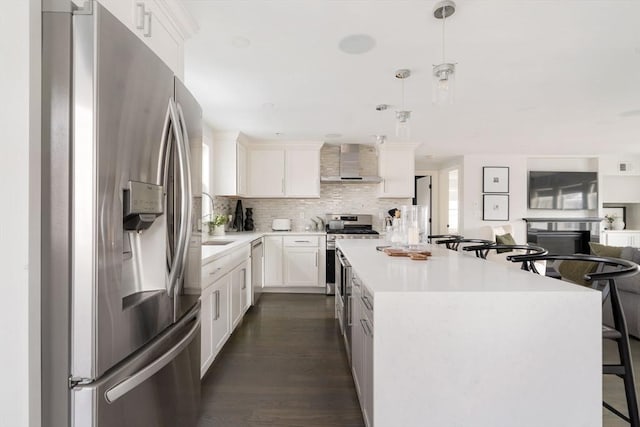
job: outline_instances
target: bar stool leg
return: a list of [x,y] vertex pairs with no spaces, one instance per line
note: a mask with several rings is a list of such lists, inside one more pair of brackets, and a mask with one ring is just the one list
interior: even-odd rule
[[618,352],[623,371],[622,375],[617,375],[623,379],[628,410],[629,420],[631,427],[640,427],[640,415],[638,410],[637,397],[635,388],[633,367],[630,349],[629,338],[620,300],[617,289],[614,283],[610,283],[610,295],[615,328],[621,333],[621,337],[617,340]]

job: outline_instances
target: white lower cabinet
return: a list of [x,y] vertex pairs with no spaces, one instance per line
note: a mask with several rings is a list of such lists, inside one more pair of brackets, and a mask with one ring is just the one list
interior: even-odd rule
[[231,308],[232,328],[235,328],[248,308],[248,273],[249,260],[244,262],[234,269],[234,270],[231,274]]
[[264,261],[264,288],[325,288],[325,271],[326,237],[317,235],[299,234],[301,235],[273,235],[265,236]]
[[202,296],[201,329],[201,378],[205,374],[207,370],[211,365],[215,357],[226,342],[229,337],[231,332],[230,312],[230,297],[231,275],[227,274],[203,291]]
[[249,280],[250,274],[250,246],[248,242],[246,247],[240,248],[203,266],[202,271],[202,284],[203,288],[201,296],[202,305],[201,318],[201,378],[205,374],[237,325],[249,306],[251,288]]
[[373,297],[354,274],[352,281],[351,315],[352,327],[351,331],[352,353],[352,371],[357,392],[366,426],[373,426]]
[[264,287],[282,286],[284,282],[283,275],[283,236],[270,235],[264,237]]
[[603,231],[603,239],[602,243],[606,245],[613,246],[618,246],[623,247],[627,246],[636,247],[640,247],[640,231],[634,230],[613,230],[609,231]]
[[318,265],[319,249],[316,247],[284,247],[284,283],[288,286],[318,286]]

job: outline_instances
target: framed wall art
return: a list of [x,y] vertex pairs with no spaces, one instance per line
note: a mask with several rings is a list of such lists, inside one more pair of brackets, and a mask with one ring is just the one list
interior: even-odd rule
[[483,167],[483,193],[509,193],[509,167]]
[[488,221],[509,221],[509,195],[503,194],[483,194],[483,220]]

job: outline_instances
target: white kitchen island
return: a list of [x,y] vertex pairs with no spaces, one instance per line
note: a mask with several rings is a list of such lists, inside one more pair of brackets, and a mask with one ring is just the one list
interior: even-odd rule
[[[356,372],[357,387],[368,425],[377,427],[412,426],[537,427],[602,426],[602,376],[601,295],[597,291],[520,270],[511,266],[432,246],[433,256],[427,261],[413,261],[406,258],[390,257],[374,248],[383,241],[377,240],[338,240],[337,245],[347,257],[360,288],[354,288],[352,319],[353,363]],[[368,300],[362,304],[358,289],[362,289]],[[365,404],[367,391],[371,391],[370,404]],[[364,308],[373,305],[371,312]]]

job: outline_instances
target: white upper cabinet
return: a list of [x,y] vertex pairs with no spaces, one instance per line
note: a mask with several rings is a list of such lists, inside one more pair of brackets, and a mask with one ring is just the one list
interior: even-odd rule
[[245,196],[247,193],[247,149],[245,145],[246,138],[242,133],[234,132],[216,132],[213,137],[213,158],[214,194],[220,196]]
[[285,155],[283,149],[259,148],[251,147],[248,151],[248,197],[285,197],[285,175],[284,171],[285,165]]
[[319,149],[287,149],[285,155],[285,188],[287,197],[320,197],[320,153]]
[[184,81],[184,41],[197,30],[197,25],[179,0],[98,0],[101,4],[122,22],[152,49],[174,72],[180,79]]
[[640,203],[640,176],[628,176],[600,175],[600,200],[604,203]]
[[379,192],[378,197],[383,198],[410,198],[414,197],[415,166],[415,144],[402,144],[390,145],[379,146],[378,165],[378,171],[383,181],[379,185]]
[[247,196],[259,198],[315,198],[320,197],[320,153],[321,143],[306,143],[276,144],[258,143],[247,145]]

